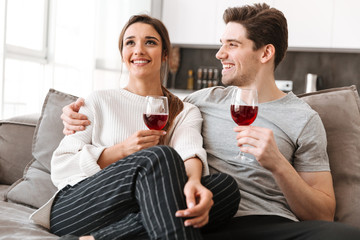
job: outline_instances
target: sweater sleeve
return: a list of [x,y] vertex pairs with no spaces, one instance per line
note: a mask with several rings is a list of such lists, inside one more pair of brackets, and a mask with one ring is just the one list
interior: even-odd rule
[[51,162],[51,178],[55,186],[57,186],[59,190],[68,184],[72,185],[96,173],[101,170],[97,162],[101,154],[105,148],[104,146],[94,146],[92,143],[92,139],[93,127],[95,123],[95,117],[96,111],[94,111],[94,104],[91,98],[85,101],[85,106],[81,108],[81,112],[87,116],[91,123],[84,131],[79,131],[74,134],[64,137],[57,149],[54,151]]
[[169,145],[175,149],[184,160],[194,157],[198,157],[202,161],[203,165],[203,175],[209,174],[209,170],[207,162],[207,157],[205,149],[203,147],[203,139],[201,133],[202,122],[203,120],[200,112],[198,108],[190,103],[184,102],[184,108],[182,112],[176,117],[171,138]]

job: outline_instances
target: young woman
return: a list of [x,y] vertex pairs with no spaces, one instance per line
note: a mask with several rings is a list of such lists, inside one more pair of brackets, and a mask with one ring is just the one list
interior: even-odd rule
[[[162,86],[161,81],[165,75],[167,62],[171,47],[168,34],[164,25],[158,20],[145,15],[137,15],[130,18],[120,34],[119,49],[123,60],[129,70],[129,84],[123,89],[98,91],[90,94],[80,112],[88,116],[91,123],[86,129],[65,137],[53,155],[51,166],[52,181],[59,190],[52,200],[34,214],[33,219],[46,227],[46,220],[50,220],[50,231],[68,239],[103,239],[201,239],[200,226],[215,227],[229,219],[236,213],[240,197],[237,185],[233,178],[225,174],[208,175],[206,153],[202,146],[201,128],[202,120],[200,112],[194,105],[184,103]],[[166,96],[169,101],[169,121],[163,130],[148,130],[143,121],[142,115],[147,95],[157,95]],[[41,218],[47,210],[49,218]]]

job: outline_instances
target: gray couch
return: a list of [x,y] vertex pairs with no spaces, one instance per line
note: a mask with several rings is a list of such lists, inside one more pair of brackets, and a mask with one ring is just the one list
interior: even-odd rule
[[[50,179],[50,159],[52,153],[62,138],[62,124],[59,117],[63,106],[75,100],[74,96],[50,89],[43,106],[41,114],[22,116],[0,121],[0,239],[56,239],[57,237],[41,227],[30,222],[28,218],[33,211],[47,201],[56,190]],[[337,202],[335,220],[347,224],[355,226],[360,228],[360,103],[359,96],[355,87],[352,86],[299,95],[306,101],[319,113],[325,126],[328,142],[328,151],[333,178],[336,198]]]

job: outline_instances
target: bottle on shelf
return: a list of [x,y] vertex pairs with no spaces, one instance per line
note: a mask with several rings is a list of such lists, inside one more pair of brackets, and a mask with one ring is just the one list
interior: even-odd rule
[[213,69],[211,68],[209,68],[208,72],[208,76],[207,87],[212,87],[213,85]]
[[188,91],[189,90],[193,90],[194,86],[194,83],[193,70],[189,69],[191,70],[188,70],[187,86]]
[[217,86],[219,83],[219,72],[217,68],[215,68],[214,71],[213,82],[213,86]]
[[211,87],[219,85],[219,70],[215,66],[211,66],[209,67],[202,67],[198,68],[197,73],[196,89],[199,90],[199,89]]
[[202,88],[202,70],[200,67],[197,71],[197,87],[196,89],[198,90]]
[[207,88],[207,83],[208,73],[208,69],[206,68],[203,69],[202,84],[202,88]]

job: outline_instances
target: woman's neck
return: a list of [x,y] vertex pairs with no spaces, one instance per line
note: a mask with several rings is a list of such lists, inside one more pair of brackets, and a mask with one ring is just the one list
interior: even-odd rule
[[160,78],[160,73],[143,75],[139,76],[133,75],[130,73],[129,77],[129,81],[125,89],[133,93],[141,96],[156,95],[163,95],[163,93]]
[[141,84],[137,83],[129,82],[127,86],[123,89],[125,89],[128,91],[141,96],[156,95],[163,95],[163,92],[160,83],[158,84],[153,84],[155,83],[149,84],[151,83],[145,84]]

